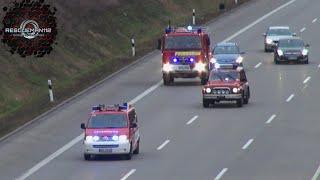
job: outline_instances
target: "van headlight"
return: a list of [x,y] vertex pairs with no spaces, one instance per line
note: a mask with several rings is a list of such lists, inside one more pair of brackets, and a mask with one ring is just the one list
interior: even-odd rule
[[120,135],[119,137],[119,141],[120,143],[124,143],[128,142],[128,137],[125,135]]
[[95,142],[99,141],[100,137],[99,139],[99,136],[86,136],[85,139],[85,141],[90,142]]
[[168,72],[172,71],[172,66],[168,63],[164,64],[163,65],[163,70],[164,72]]
[[195,66],[195,70],[199,72],[207,71],[206,70],[205,66],[206,66],[204,63],[200,62],[198,63],[196,63]]

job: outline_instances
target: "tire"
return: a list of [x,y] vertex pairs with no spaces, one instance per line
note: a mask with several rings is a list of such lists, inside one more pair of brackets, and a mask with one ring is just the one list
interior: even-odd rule
[[236,103],[237,105],[237,107],[242,107],[243,105],[243,98],[239,99],[238,99]]
[[140,142],[140,137],[139,140],[138,140],[136,149],[133,151],[133,154],[139,154],[139,150]]
[[264,50],[265,52],[269,52],[269,51],[265,45]]
[[275,64],[280,64],[280,63],[275,56],[274,61]]
[[303,63],[305,64],[309,64],[308,59]]
[[243,101],[243,104],[248,104],[249,103],[250,93],[250,89],[248,88],[247,94]]
[[203,106],[204,108],[208,108],[210,105],[210,101],[206,99],[203,99]]
[[125,155],[125,159],[127,160],[131,160],[132,158],[132,153],[133,155],[132,148],[132,143],[130,146],[130,150],[128,154]]
[[163,83],[165,86],[170,85],[171,82],[170,79],[171,81],[170,76],[169,74],[163,74]]
[[87,161],[91,160],[91,154],[84,154],[84,159]]
[[202,77],[201,80],[201,85],[206,85],[208,80],[206,77]]

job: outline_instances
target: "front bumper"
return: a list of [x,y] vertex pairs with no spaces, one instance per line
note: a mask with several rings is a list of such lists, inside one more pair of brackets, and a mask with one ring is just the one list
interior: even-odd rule
[[107,142],[94,142],[87,143],[89,142],[84,141],[84,154],[108,155],[113,154],[128,154],[130,151],[130,143],[128,142],[123,143]]
[[[162,69],[163,74],[173,76],[171,77],[180,78],[187,78],[202,77],[206,77],[208,73],[207,67],[205,67],[201,70],[198,70],[197,68],[186,65],[172,65],[171,63],[170,68],[167,69],[165,68]],[[179,69],[179,67],[186,67],[186,69]]]
[[306,61],[308,60],[308,56],[298,55],[285,55],[281,56],[277,59],[280,61]]
[[242,98],[242,94],[203,94],[203,99],[218,100],[223,100],[228,101],[237,100]]

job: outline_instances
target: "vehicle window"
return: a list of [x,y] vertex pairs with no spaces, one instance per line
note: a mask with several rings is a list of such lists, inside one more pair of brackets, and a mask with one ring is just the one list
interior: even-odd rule
[[235,71],[223,72],[217,71],[219,72],[212,72],[209,78],[210,81],[218,81],[216,80],[225,81],[234,81],[239,78],[239,73]]
[[267,31],[267,35],[270,36],[288,36],[292,35],[292,32],[288,29],[270,29]]
[[91,116],[91,117],[88,122],[88,128],[123,128],[128,126],[128,125],[125,114],[99,114]]
[[284,40],[280,40],[279,43],[279,47],[302,47],[304,46],[304,42],[302,40],[298,39],[286,39]]
[[239,48],[236,46],[216,46],[213,51],[213,54],[239,54]]
[[165,37],[165,41],[164,48],[168,50],[179,50],[188,49],[192,49],[196,50],[197,49],[201,49],[201,41],[200,36],[196,35],[197,36],[167,36]]

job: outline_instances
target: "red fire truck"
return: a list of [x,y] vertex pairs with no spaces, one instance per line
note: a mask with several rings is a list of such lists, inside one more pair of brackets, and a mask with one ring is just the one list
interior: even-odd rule
[[209,56],[210,50],[210,41],[209,37],[204,28],[188,26],[189,27],[181,27],[177,28],[169,27],[165,30],[165,34],[159,40],[158,47],[162,52],[162,67],[163,79],[164,85],[168,85],[174,83],[174,78],[191,78],[200,77],[202,86],[207,83],[208,77],[208,66],[210,58]]

